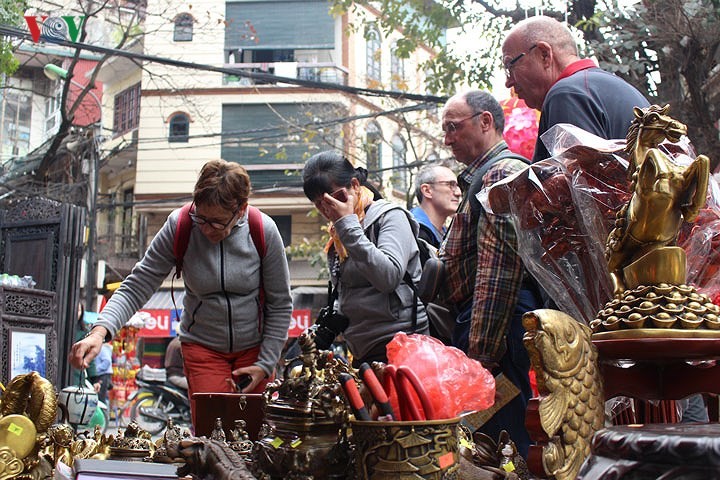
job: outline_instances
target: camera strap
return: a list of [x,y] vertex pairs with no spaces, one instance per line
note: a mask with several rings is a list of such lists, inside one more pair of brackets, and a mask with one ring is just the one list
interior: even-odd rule
[[328,281],[328,310],[334,313],[334,307],[335,303],[338,298],[338,294],[337,287],[333,285],[329,279]]

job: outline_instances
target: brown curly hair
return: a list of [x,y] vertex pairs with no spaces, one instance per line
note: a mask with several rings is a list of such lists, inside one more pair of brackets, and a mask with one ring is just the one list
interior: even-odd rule
[[218,205],[230,211],[234,211],[242,207],[248,200],[251,189],[250,177],[245,168],[239,164],[219,159],[210,161],[203,166],[193,192],[193,201],[199,205]]

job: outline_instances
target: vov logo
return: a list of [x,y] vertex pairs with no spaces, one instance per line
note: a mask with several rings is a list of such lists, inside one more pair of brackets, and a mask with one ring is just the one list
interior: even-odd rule
[[45,15],[39,16],[24,16],[34,42],[38,43],[41,39],[58,40],[64,40],[77,41],[80,32],[84,22],[87,17],[70,15],[53,17]]

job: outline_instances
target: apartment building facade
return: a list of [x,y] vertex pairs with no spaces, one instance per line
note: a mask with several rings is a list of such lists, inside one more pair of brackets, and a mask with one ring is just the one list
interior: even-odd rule
[[[333,17],[329,2],[312,0],[204,0],[197,2],[123,0],[86,19],[87,44],[113,48],[125,36],[121,53],[111,56],[98,67],[96,104],[102,104],[95,216],[96,238],[94,252],[108,283],[120,280],[128,273],[171,211],[189,201],[199,169],[209,160],[219,158],[240,163],[248,169],[254,189],[250,202],[274,218],[288,247],[322,241],[324,223],[302,193],[300,172],[308,156],[332,148],[344,152],[354,164],[366,166],[387,197],[404,203],[419,163],[436,158],[442,145],[436,105],[395,98],[402,92],[425,95],[423,63],[434,52],[420,47],[408,58],[400,59],[394,48],[402,32],[383,33],[372,23],[381,13],[369,7]],[[57,94],[64,80],[51,81],[42,76],[42,65],[52,63],[68,69],[73,50],[59,48],[59,54],[38,57],[23,64],[36,85],[42,84],[42,98],[33,117],[34,124],[56,121]],[[290,260],[292,287],[297,288],[324,285],[318,268],[296,254]],[[31,12],[42,16],[50,8],[74,11],[72,0],[60,6],[41,1]],[[71,73],[74,82],[85,84],[93,69],[76,66]],[[48,139],[54,131],[44,128],[43,133]],[[382,91],[396,91],[398,95],[384,95]],[[25,148],[20,154],[32,151],[33,144]],[[103,53],[82,53],[97,58]],[[168,299],[158,298],[158,307]]]
[[[387,194],[402,200],[409,186],[411,170],[404,166],[436,155],[439,137],[429,133],[439,129],[432,107],[388,116],[385,111],[403,109],[414,102],[359,95],[350,90],[324,88],[320,82],[342,86],[407,91],[423,93],[424,74],[418,66],[433,53],[419,48],[409,60],[395,57],[393,47],[400,34],[384,36],[376,28],[367,36],[363,28],[349,28],[380,13],[366,9],[334,18],[326,1],[225,1],[207,0],[193,4],[178,2],[173,11],[161,10],[159,4],[149,1],[143,23],[145,36],[131,48],[148,55],[195,64],[193,69],[169,63],[143,62],[141,69],[133,58],[115,57],[103,65],[99,78],[104,85],[106,125],[112,128],[111,139],[102,145],[107,159],[102,170],[101,188],[105,201],[120,207],[105,209],[110,221],[104,222],[118,235],[99,235],[115,247],[107,249],[106,257],[120,273],[129,267],[117,253],[127,246],[132,254],[153,236],[173,209],[188,201],[199,170],[206,161],[216,158],[239,162],[248,169],[253,185],[252,203],[274,218],[287,245],[320,238],[322,219],[308,215],[312,207],[302,194],[299,174],[308,155],[331,148],[342,150],[356,163],[366,165]],[[291,259],[292,286],[323,284],[305,259]],[[262,74],[304,81],[300,84],[276,82]],[[408,158],[409,141],[418,157]],[[137,246],[127,237],[131,238],[142,236]]]

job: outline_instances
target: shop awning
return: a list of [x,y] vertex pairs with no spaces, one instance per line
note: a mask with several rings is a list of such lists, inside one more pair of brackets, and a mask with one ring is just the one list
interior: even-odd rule
[[185,293],[183,289],[178,289],[173,291],[175,302],[174,306],[172,296],[170,290],[160,290],[155,293],[141,309],[172,309],[176,308],[181,309],[183,308],[183,300]]

